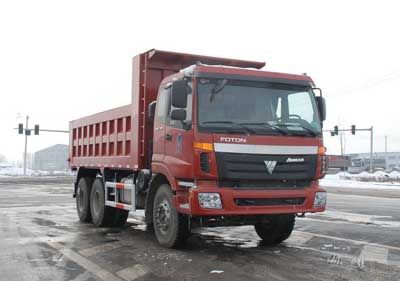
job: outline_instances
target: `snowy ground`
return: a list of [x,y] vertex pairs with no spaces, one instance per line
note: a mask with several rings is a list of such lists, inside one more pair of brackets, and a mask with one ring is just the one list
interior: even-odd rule
[[[120,280],[140,280],[144,281],[163,280],[187,280],[234,281],[297,280],[301,281],[316,280],[335,280],[339,281],[358,280],[368,281],[385,280],[400,280],[400,258],[399,223],[400,219],[399,198],[383,198],[378,196],[382,193],[372,189],[374,196],[359,196],[336,193],[329,194],[327,214],[318,213],[297,219],[294,232],[288,240],[276,247],[269,247],[262,243],[252,226],[197,229],[188,240],[185,248],[177,250],[167,249],[159,246],[153,233],[147,230],[146,225],[133,217],[124,228],[95,228],[92,224],[80,223],[75,208],[75,202],[71,195],[72,188],[71,184],[50,183],[32,184],[28,182],[0,183],[0,223],[1,227],[0,252],[0,280],[16,281],[21,280]],[[29,180],[42,180],[43,177],[30,177]]]
[[[23,168],[19,167],[15,167],[7,165],[1,165],[0,168],[0,177],[8,177],[13,176],[11,177],[19,176],[23,176],[24,173]],[[29,176],[60,176],[71,175],[71,171],[40,171],[28,169],[26,171],[26,175]]]
[[400,189],[400,172],[394,172],[388,173],[379,171],[374,173],[369,173],[365,172],[358,174],[352,174],[344,172],[341,172],[337,174],[330,175],[326,175],[324,179],[320,181],[320,185],[327,187],[342,187],[370,189]]
[[307,215],[306,219],[313,219],[317,218],[326,219],[331,219],[339,222],[340,223],[344,222],[351,223],[363,224],[379,226],[384,227],[395,227],[400,228],[400,221],[394,220],[392,216],[388,215],[379,215],[361,214],[353,212],[347,212],[335,210],[327,210],[323,213],[309,214]]

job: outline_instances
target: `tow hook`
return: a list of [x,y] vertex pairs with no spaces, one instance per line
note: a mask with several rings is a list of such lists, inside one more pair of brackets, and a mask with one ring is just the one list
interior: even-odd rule
[[302,213],[296,213],[296,217],[304,218],[305,217],[305,213],[304,212]]

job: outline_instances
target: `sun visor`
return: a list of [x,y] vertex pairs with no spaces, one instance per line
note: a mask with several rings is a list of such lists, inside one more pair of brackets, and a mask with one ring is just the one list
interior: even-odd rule
[[179,69],[182,69],[194,64],[199,63],[210,65],[221,65],[235,67],[260,69],[265,66],[265,62],[261,62],[241,60],[234,59],[205,56],[190,54],[171,52],[152,49],[146,53],[147,57],[147,62],[153,65],[165,65],[174,66]]

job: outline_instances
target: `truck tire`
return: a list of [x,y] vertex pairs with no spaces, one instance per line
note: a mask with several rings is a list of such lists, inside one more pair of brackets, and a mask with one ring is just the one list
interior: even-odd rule
[[183,215],[178,213],[173,204],[172,194],[170,186],[167,184],[162,184],[158,189],[155,196],[154,200],[153,209],[153,224],[155,233],[158,241],[160,245],[169,248],[177,248],[183,246],[190,233],[188,226],[187,218]]
[[105,190],[104,185],[102,179],[98,178],[93,182],[90,199],[90,206],[93,224],[99,227],[105,227],[112,226],[115,217],[116,209],[105,205]]
[[295,214],[286,214],[284,215],[277,215],[271,216],[270,223],[261,223],[255,225],[255,230],[259,237],[261,238],[264,245],[275,245],[280,243],[289,238],[294,227],[295,221]]
[[116,209],[112,224],[113,227],[123,227],[125,224],[127,220],[129,213],[129,211],[120,209]]
[[82,177],[78,182],[76,193],[76,207],[79,218],[81,222],[89,222],[92,220],[90,206],[90,199],[92,183],[93,183],[93,179],[89,177]]

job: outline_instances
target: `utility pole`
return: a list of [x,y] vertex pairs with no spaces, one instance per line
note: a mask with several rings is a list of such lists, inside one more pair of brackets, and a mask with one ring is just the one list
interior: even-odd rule
[[370,145],[371,145],[370,150],[370,172],[374,171],[373,170],[373,126],[371,126],[370,131],[371,136]]
[[385,136],[385,153],[387,153],[387,136]]
[[343,141],[343,132],[340,132],[340,142],[341,152],[341,156],[345,155],[344,154]]
[[[26,175],[27,161],[27,149],[28,133],[28,129],[27,131],[28,125],[29,117],[27,114],[26,118],[25,131],[25,140],[24,157],[24,165],[23,163],[24,176]],[[30,131],[29,132],[30,134]]]
[[27,163],[27,152],[28,136],[30,136],[32,131],[33,131],[35,135],[39,135],[40,130],[41,131],[49,132],[62,133],[69,133],[69,131],[61,130],[41,129],[40,128],[38,124],[34,125],[34,129],[29,129],[28,125],[29,121],[29,117],[27,114],[26,117],[25,129],[23,123],[18,123],[18,128],[13,128],[17,130],[18,130],[18,134],[25,134],[25,138],[24,157],[23,155],[24,160],[23,167],[24,175],[26,175]]

